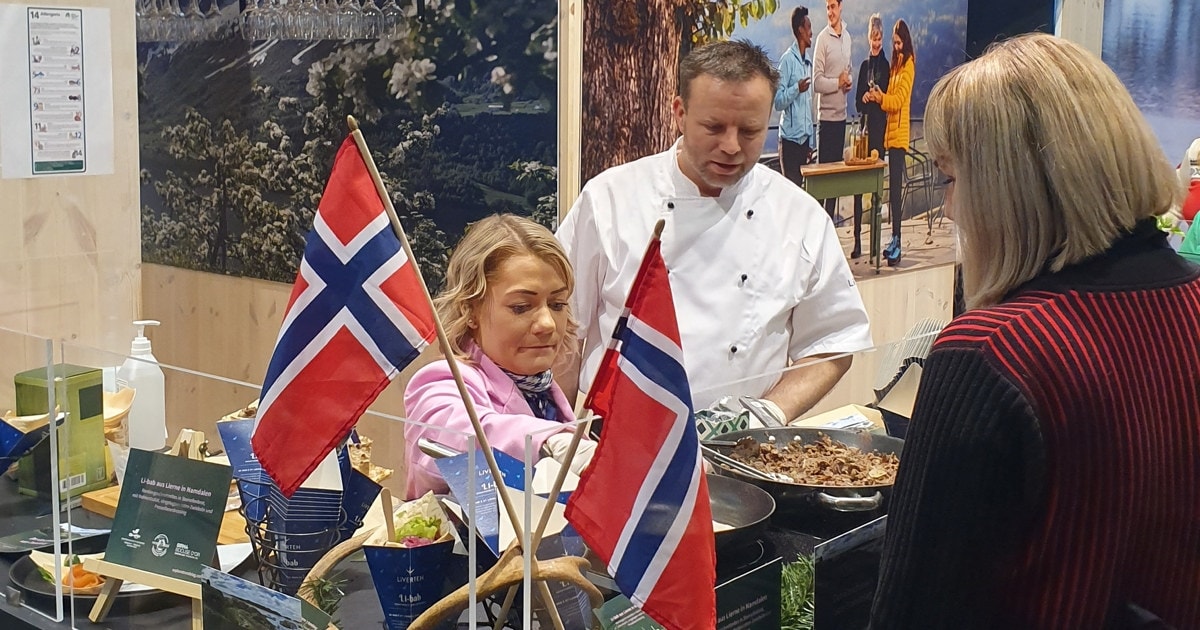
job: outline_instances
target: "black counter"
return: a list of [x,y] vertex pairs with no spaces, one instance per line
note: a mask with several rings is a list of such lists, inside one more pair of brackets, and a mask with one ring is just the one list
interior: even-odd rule
[[[134,629],[187,630],[191,628],[191,605],[187,598],[169,593],[157,592],[118,597],[107,617],[99,624],[92,623],[87,617],[96,598],[90,597],[75,598],[73,611],[70,598],[64,598],[64,621],[57,622],[29,609],[33,607],[50,615],[55,613],[54,596],[41,596],[17,589],[9,578],[11,566],[25,554],[0,554],[0,575],[5,587],[6,601],[0,601],[0,627],[4,630],[26,629],[55,630],[73,627],[86,630],[91,629],[129,630]],[[341,563],[335,570],[345,582],[342,587],[346,594],[335,617],[342,628],[366,629],[383,628],[383,612],[378,602],[367,565],[360,554]],[[18,495],[15,481],[0,475],[0,536],[48,527],[52,524],[49,501]],[[76,507],[70,513],[72,524],[79,527],[108,529],[112,520]],[[252,558],[234,573],[253,582],[257,580]],[[24,605],[12,605],[18,597]]]
[[[64,621],[56,622],[25,607],[12,604],[18,591],[8,578],[11,565],[22,556],[0,554],[0,564],[8,600],[0,603],[0,627],[5,630],[31,628],[50,630],[72,627],[72,617],[76,628],[124,630],[130,629],[185,630],[190,628],[190,603],[185,597],[159,592],[118,599],[110,613],[102,623],[94,624],[87,619],[95,597],[75,598],[72,612],[70,597],[64,601]],[[365,629],[383,628],[383,613],[377,599],[366,562],[352,557],[334,569],[346,583],[342,587],[346,594],[335,617],[341,628]],[[50,526],[49,502],[17,494],[15,481],[0,475],[0,536]],[[789,564],[802,556],[811,556],[816,545],[826,540],[828,536],[815,536],[776,524],[764,531],[755,547],[755,555],[773,554]],[[838,607],[853,610],[869,605],[877,568],[860,554],[855,560],[857,566],[849,573],[839,570],[839,589],[855,595],[839,602]],[[72,523],[77,526],[102,529],[110,527],[110,520],[79,508],[71,509]],[[19,590],[19,597],[25,604],[50,614],[54,613],[53,597],[37,596]],[[742,563],[724,553],[718,564],[718,573],[736,571]],[[236,572],[241,577],[256,580],[251,561]],[[744,564],[754,562],[747,550]],[[823,578],[818,567],[818,588]],[[832,576],[827,569],[826,581]]]
[[[71,627],[72,617],[76,628],[104,628],[121,629],[144,628],[187,628],[190,624],[190,608],[186,598],[166,593],[152,593],[131,597],[118,598],[109,617],[100,624],[93,624],[87,618],[95,597],[64,598],[64,621],[58,623],[28,608],[33,607],[49,615],[55,615],[55,598],[30,593],[17,588],[9,578],[11,566],[25,554],[0,554],[0,570],[3,576],[5,599],[0,605],[0,627],[52,629]],[[7,535],[51,526],[50,501],[17,494],[16,482],[6,476],[0,476],[0,534]],[[72,524],[79,527],[106,529],[111,525],[111,520],[76,507],[69,512]],[[15,605],[19,601],[25,605]]]

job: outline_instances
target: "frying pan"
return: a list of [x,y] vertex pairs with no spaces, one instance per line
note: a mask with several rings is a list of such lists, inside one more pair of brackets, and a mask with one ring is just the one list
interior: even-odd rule
[[[713,520],[728,525],[731,529],[714,533],[715,546],[718,550],[728,547],[732,548],[754,540],[761,531],[765,530],[777,504],[769,492],[739,479],[715,474],[707,474],[707,480]],[[435,441],[422,437],[418,442],[418,447],[429,456],[436,458],[455,456],[457,451]]]
[[[713,467],[722,474],[744,481],[767,491],[775,500],[780,510],[795,511],[825,511],[848,512],[871,511],[883,507],[891,492],[892,484],[877,484],[854,487],[792,483],[759,478],[717,463]],[[719,441],[706,444],[726,456],[733,452],[732,444],[744,437],[751,437],[760,442],[767,442],[772,436],[780,447],[796,439],[805,445],[819,440],[821,435],[828,435],[832,440],[868,452],[873,451],[900,456],[904,441],[892,437],[864,432],[802,427],[778,427],[740,430],[722,434]]]
[[731,477],[708,473],[707,479],[713,520],[731,526],[732,529],[715,533],[715,546],[718,552],[725,548],[732,548],[756,539],[761,531],[766,529],[770,518],[775,510],[775,501],[768,492],[749,483]]

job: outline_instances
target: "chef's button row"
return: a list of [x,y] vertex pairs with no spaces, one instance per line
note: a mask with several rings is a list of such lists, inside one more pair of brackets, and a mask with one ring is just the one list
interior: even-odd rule
[[[744,287],[749,278],[748,274],[743,273],[738,276],[738,281],[737,283],[739,287]],[[668,267],[667,272],[669,276],[674,276],[674,270],[669,268]]]
[[[754,215],[754,210],[750,209],[745,212],[746,218],[751,219]],[[667,202],[666,205],[668,209],[674,209],[675,205],[674,202]]]

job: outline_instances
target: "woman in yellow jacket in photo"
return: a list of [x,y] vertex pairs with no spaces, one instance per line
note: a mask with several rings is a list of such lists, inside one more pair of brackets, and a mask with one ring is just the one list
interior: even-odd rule
[[903,19],[896,21],[893,31],[893,53],[887,92],[875,88],[865,96],[864,100],[876,102],[887,115],[887,124],[884,142],[889,164],[889,199],[892,222],[892,239],[882,253],[890,267],[896,265],[901,257],[900,232],[903,215],[902,196],[906,156],[910,138],[910,104],[915,75],[915,54],[909,27]]

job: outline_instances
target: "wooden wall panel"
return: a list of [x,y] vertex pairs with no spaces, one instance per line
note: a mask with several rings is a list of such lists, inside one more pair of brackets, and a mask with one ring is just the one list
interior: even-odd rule
[[[140,289],[140,233],[136,55],[134,37],[134,3],[127,0],[50,0],[37,6],[96,7],[109,9],[111,26],[114,133],[114,171],[111,175],[51,176],[23,179],[0,179],[0,195],[5,209],[0,216],[0,326],[56,339],[65,339],[115,351],[127,351],[134,332],[130,322],[138,316]],[[17,63],[21,60],[0,60],[4,64]]]
[[867,279],[860,279],[857,284],[869,315],[876,350],[857,355],[849,371],[838,384],[814,409],[812,413],[818,413],[849,404],[866,404],[874,401],[873,387],[879,367],[889,344],[903,338],[910,328],[924,318],[932,318],[949,323],[953,312],[954,265],[952,263]]
[[1098,56],[1102,55],[1105,5],[1104,0],[1061,0],[1055,4],[1055,35],[1072,40]]
[[581,173],[582,88],[583,42],[583,19],[584,3],[580,0],[559,0],[559,12],[558,119],[558,177],[557,188],[559,221],[565,216],[577,198],[582,188]]

